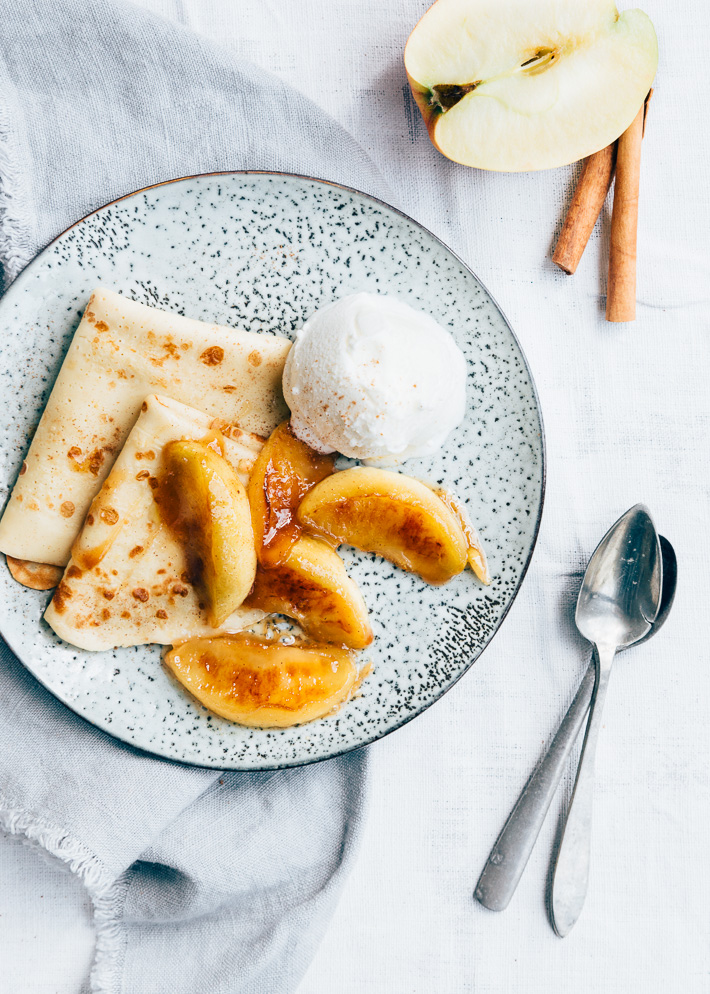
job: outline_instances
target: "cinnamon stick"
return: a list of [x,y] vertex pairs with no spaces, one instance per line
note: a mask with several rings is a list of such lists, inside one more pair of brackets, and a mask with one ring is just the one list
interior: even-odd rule
[[616,141],[588,157],[585,163],[572,198],[552,259],[564,272],[570,275],[575,272],[606,198],[612,179],[616,154]]
[[636,270],[637,230],[641,148],[647,100],[627,130],[618,139],[616,173],[611,226],[611,238],[607,289],[606,320],[610,322],[623,322],[634,321],[636,314]]

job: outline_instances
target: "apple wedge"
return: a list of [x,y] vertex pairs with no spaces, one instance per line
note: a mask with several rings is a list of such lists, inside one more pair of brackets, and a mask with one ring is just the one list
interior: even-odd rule
[[297,621],[307,635],[317,641],[340,644],[355,649],[362,649],[372,642],[373,634],[369,624],[367,609],[357,586],[347,575],[343,562],[330,545],[320,539],[302,535],[291,548],[284,562],[279,567],[267,569],[258,566],[254,587],[245,604],[272,614],[282,614]]
[[252,727],[287,727],[321,718],[333,711],[351,696],[365,673],[359,673],[352,653],[346,649],[309,643],[288,646],[247,634],[240,634],[212,639],[194,639],[172,649],[165,656],[164,663],[177,680],[206,708],[228,720]]
[[204,596],[211,624],[217,628],[241,605],[252,586],[256,571],[256,557],[250,509],[246,491],[231,465],[211,444],[188,440],[169,442],[163,449],[162,463],[154,495],[162,520],[177,536],[185,548],[191,582],[195,584]]
[[289,422],[284,422],[275,429],[265,444],[253,467],[248,484],[248,495],[251,508],[253,528],[259,561],[265,566],[273,567],[284,561],[301,531],[296,519],[297,508],[309,489],[334,471],[335,456],[318,454],[293,434]]
[[473,572],[484,585],[488,586],[491,582],[491,577],[485,552],[479,535],[472,523],[465,507],[451,492],[443,488],[433,488],[438,497],[453,511],[458,520],[467,543],[468,549],[467,561]]
[[364,551],[375,552],[404,569],[416,573],[431,584],[443,584],[466,568],[468,545],[457,514],[426,484],[399,473],[371,468],[354,468],[337,473],[323,481],[311,490],[299,507],[298,518],[304,527],[334,544],[349,544]]
[[658,61],[657,37],[649,17],[637,8],[620,14],[612,0],[440,0],[423,15],[407,42],[404,59],[412,92],[425,120],[432,142],[444,155],[458,163],[489,170],[520,171],[546,169],[576,161],[610,144],[632,123],[652,84]]

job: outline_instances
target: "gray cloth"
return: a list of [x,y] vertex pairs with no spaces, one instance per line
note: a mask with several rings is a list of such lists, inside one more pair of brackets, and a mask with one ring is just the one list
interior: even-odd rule
[[[72,714],[43,690],[0,642],[0,826],[44,848],[84,881],[94,901],[98,946],[91,982],[94,991],[158,994],[280,993],[294,990],[325,928],[359,836],[366,788],[366,761],[364,752],[297,770],[258,774],[218,774],[157,760],[117,743]],[[387,196],[378,173],[353,139],[305,98],[261,70],[240,62],[201,38],[126,4],[97,0],[3,0],[0,45],[0,260],[8,283],[43,245],[76,219],[113,198],[158,181],[192,173],[247,168],[290,171],[328,178]]]

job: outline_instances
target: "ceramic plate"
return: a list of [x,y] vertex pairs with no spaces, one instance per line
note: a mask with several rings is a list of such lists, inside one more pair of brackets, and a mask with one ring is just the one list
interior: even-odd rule
[[468,417],[436,457],[406,463],[406,473],[448,486],[465,501],[488,554],[494,582],[485,589],[468,570],[445,587],[432,587],[373,556],[345,548],[341,552],[370,609],[375,641],[368,654],[375,668],[357,697],[328,719],[285,730],[247,729],[211,715],[184,692],[161,667],[161,649],[151,646],[95,653],[78,650],[59,640],[41,618],[50,594],[31,591],[14,582],[0,556],[0,631],[34,676],[72,710],[119,739],[158,755],[202,766],[248,770],[297,765],[330,757],[380,738],[427,708],[465,673],[493,637],[518,591],[535,543],[543,500],[544,448],[540,413],[531,374],[516,338],[495,302],[469,269],[433,235],[407,217],[362,193],[311,179],[274,174],[232,173],[188,178],[140,191],[98,210],[62,234],[27,267],[0,302],[0,440],[0,503],[5,503],[66,350],[92,289],[100,283],[144,303],[208,321],[291,335],[313,311],[339,297],[359,290],[391,294],[430,314],[451,331],[468,360]]

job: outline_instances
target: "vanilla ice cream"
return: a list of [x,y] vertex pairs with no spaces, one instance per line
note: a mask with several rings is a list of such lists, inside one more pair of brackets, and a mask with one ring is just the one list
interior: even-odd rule
[[451,430],[463,420],[466,403],[466,361],[450,334],[431,318],[393,297],[359,293],[344,298],[314,313],[299,331],[286,362],[283,378],[284,397],[292,412],[291,426],[296,435],[320,453],[337,452],[373,464],[395,464],[409,458],[427,456],[440,447]]

